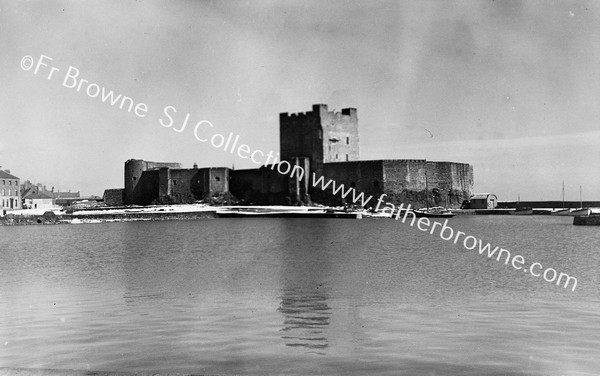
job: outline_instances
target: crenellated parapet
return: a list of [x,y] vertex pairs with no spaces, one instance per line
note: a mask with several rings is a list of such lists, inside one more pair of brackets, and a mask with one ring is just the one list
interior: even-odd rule
[[348,161],[356,161],[360,159],[359,147],[358,120],[356,108],[345,108],[340,111],[329,111],[327,104],[316,104],[312,106],[312,111],[292,114],[280,113],[280,137],[281,159],[290,159],[298,157],[307,157],[315,171],[322,172],[324,163]]

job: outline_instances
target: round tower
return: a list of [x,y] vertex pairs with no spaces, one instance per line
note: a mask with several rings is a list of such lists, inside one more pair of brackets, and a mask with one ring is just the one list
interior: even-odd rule
[[130,159],[125,162],[124,175],[124,179],[125,195],[124,200],[125,204],[134,204],[136,200],[136,196],[135,191],[142,174],[146,169],[146,162],[143,160]]

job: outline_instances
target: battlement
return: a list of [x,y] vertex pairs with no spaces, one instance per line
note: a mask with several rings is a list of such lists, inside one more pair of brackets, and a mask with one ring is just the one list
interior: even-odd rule
[[359,160],[359,143],[357,109],[351,107],[345,108],[340,111],[330,111],[327,104],[314,104],[311,111],[300,113],[280,113],[280,138],[281,158],[283,159],[301,155],[310,157],[313,166],[316,170],[320,170],[323,163]]
[[147,161],[139,159],[130,159],[125,162],[125,166],[135,166],[134,168],[142,169],[143,171],[155,169],[159,169],[164,167],[173,168],[181,168],[181,163],[173,162],[159,162]]
[[284,112],[286,113],[280,113],[280,119],[285,118],[298,118],[303,117],[308,115],[312,115],[312,113],[311,112],[307,112],[291,113]]
[[357,114],[357,109],[352,107],[344,108],[340,112],[334,111],[328,111],[328,104],[314,104],[312,107],[312,111],[294,113],[290,113],[286,112],[280,113],[280,121],[284,119],[290,119],[308,117],[312,116],[317,115],[321,117],[325,117],[329,115],[338,116],[338,117],[345,116],[356,118]]
[[356,117],[357,111],[357,109],[355,108],[343,108],[341,111],[342,115],[348,115],[346,116]]
[[360,161],[371,162],[379,161],[384,162],[390,162],[409,163],[421,163],[432,162],[425,159],[382,159],[380,160],[362,160]]
[[181,163],[169,162],[157,162],[145,161],[147,170],[157,169],[166,168],[173,169],[177,169],[182,168]]

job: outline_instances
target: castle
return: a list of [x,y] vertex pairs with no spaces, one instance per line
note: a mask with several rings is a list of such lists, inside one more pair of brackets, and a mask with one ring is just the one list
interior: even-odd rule
[[436,162],[424,160],[360,160],[357,109],[348,107],[338,112],[329,111],[326,104],[315,104],[310,112],[294,114],[280,113],[280,160],[301,168],[306,174],[281,174],[271,165],[258,168],[237,170],[224,167],[198,168],[185,169],[178,163],[152,162],[132,159],[125,162],[125,188],[105,191],[105,201],[109,204],[137,204],[190,202],[211,197],[231,195],[248,203],[261,204],[296,204],[314,202],[326,204],[339,204],[350,203],[332,193],[330,189],[324,191],[319,187],[313,187],[313,176],[329,179],[374,197],[386,194],[386,201],[394,204],[409,203],[414,207],[421,207],[427,204],[456,207],[469,198],[473,190],[473,168],[470,164],[450,162]]

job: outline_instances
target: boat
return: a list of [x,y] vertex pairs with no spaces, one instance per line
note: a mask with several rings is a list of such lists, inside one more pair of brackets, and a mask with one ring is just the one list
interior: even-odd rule
[[582,187],[580,184],[580,207],[571,211],[570,215],[573,216],[588,216],[590,213],[591,212],[589,208],[584,208],[582,202]]
[[564,179],[562,182],[562,209],[557,209],[552,211],[550,215],[566,216],[570,216],[571,214],[570,215],[571,210],[569,208],[565,208],[565,196],[564,183]]
[[560,216],[584,216],[589,214],[591,209],[587,208],[579,208],[577,209],[563,209],[557,210],[552,212],[551,215]]
[[365,216],[371,218],[393,218],[394,214],[395,213],[390,210],[386,211],[384,211],[370,212],[366,213]]
[[571,210],[567,208],[568,209],[561,209],[555,210],[551,212],[551,215],[562,216],[570,216],[571,214]]
[[431,207],[433,208],[420,209],[412,210],[416,217],[439,218],[447,218],[454,217],[456,214],[447,209],[443,207]]
[[533,215],[533,209],[530,207],[517,207],[514,211],[508,212],[512,215]]
[[588,216],[590,213],[590,209],[588,208],[578,208],[580,209],[575,209],[571,211],[570,211],[569,215],[574,216]]

